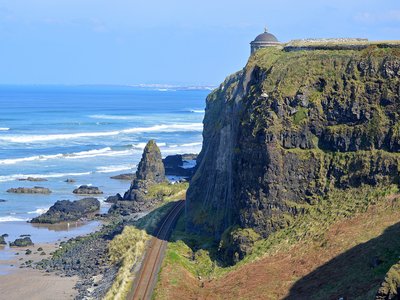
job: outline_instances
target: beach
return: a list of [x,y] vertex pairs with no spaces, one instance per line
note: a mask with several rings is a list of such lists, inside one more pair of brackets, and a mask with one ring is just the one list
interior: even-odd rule
[[[0,247],[0,290],[6,294],[8,299],[54,299],[55,294],[60,295],[57,299],[72,299],[77,293],[73,288],[77,282],[77,278],[67,278],[26,267],[26,261],[33,261],[27,265],[33,265],[60,247],[60,243],[74,237],[87,235],[101,227],[101,221],[72,222],[55,225],[32,224],[28,221],[45,212],[58,200],[79,200],[88,196],[74,194],[73,190],[82,185],[97,186],[103,193],[95,196],[100,202],[100,213],[106,213],[111,205],[104,200],[109,196],[124,192],[129,189],[131,181],[111,179],[116,175],[135,172],[145,145],[149,139],[155,139],[160,147],[163,156],[180,153],[198,153],[202,143],[202,124],[204,99],[210,90],[198,90],[142,89],[127,87],[113,87],[1,86],[0,100],[4,111],[0,117],[0,201],[0,235],[7,234],[5,238],[7,245]],[[35,246],[11,249],[8,244],[21,236],[29,236]],[[19,187],[27,188],[42,187],[50,190],[48,194],[13,193],[8,190]],[[28,255],[24,254],[28,248],[32,253]]]
[[[78,292],[73,288],[79,279],[76,277],[62,277],[54,273],[49,273],[31,268],[26,268],[26,262],[30,260],[34,263],[51,256],[49,254],[59,248],[59,242],[41,244],[20,248],[15,248],[6,250],[9,254],[9,258],[4,260],[0,260],[0,289],[3,295],[7,295],[7,299],[35,299],[39,300],[54,299],[56,294],[58,299],[74,299]],[[24,253],[27,249],[32,250],[31,254],[27,255]],[[43,251],[47,255],[42,255]],[[41,249],[39,252],[37,249]]]

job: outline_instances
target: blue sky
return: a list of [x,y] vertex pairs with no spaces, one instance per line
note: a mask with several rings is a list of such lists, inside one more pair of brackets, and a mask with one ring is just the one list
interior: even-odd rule
[[151,83],[188,84],[218,84],[228,75],[243,67],[249,55],[249,42],[266,26],[282,41],[311,37],[364,37],[374,40],[400,39],[400,0],[336,0],[272,1],[248,0],[244,1],[210,0],[195,1],[189,0],[36,0],[0,0],[0,84],[128,84]]

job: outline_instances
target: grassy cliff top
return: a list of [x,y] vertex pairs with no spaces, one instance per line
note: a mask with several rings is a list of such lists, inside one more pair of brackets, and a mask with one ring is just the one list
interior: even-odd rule
[[[315,85],[322,78],[326,83],[328,88],[342,82],[344,73],[348,75],[348,80],[356,82],[365,82],[371,80],[380,80],[385,75],[381,71],[383,66],[389,61],[397,63],[400,59],[400,41],[396,42],[398,47],[381,47],[373,42],[360,41],[360,43],[364,43],[365,47],[361,48],[337,48],[338,44],[333,43],[331,48],[319,49],[315,48],[312,52],[305,48],[294,51],[288,51],[283,47],[273,47],[261,49],[251,56],[246,67],[247,72],[255,67],[265,70],[267,76],[263,82],[263,90],[267,92],[278,92],[282,96],[293,96],[304,88],[308,90]],[[316,47],[314,43],[312,47]]]
[[369,47],[367,46],[390,47],[400,47],[400,40],[393,40],[373,41],[369,41],[365,39],[303,39],[301,40],[293,40],[285,44],[284,43],[284,47],[310,47],[325,46],[334,48],[340,46],[348,47],[349,46],[362,46]]

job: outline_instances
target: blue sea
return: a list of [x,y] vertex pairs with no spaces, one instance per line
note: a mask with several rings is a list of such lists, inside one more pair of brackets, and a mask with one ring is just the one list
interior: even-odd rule
[[[51,240],[65,235],[65,233],[31,225],[27,221],[45,211],[58,200],[66,199],[75,200],[81,198],[72,193],[73,189],[82,184],[98,186],[104,193],[100,198],[102,202],[107,196],[126,192],[131,182],[110,179],[110,176],[135,171],[145,145],[149,139],[155,139],[161,150],[163,156],[178,153],[199,153],[202,142],[202,121],[204,116],[205,98],[210,91],[206,89],[164,89],[110,86],[0,86],[0,198],[7,201],[0,204],[0,234],[9,233],[9,241],[21,234],[31,234],[33,239],[46,239],[46,234]],[[49,195],[23,195],[6,193],[7,188],[39,186],[47,187],[53,192]],[[46,182],[17,181],[28,177],[46,178]],[[80,233],[92,229],[93,225],[75,230]],[[101,209],[105,211],[109,208],[103,201]],[[76,183],[66,183],[65,179],[75,179]]]

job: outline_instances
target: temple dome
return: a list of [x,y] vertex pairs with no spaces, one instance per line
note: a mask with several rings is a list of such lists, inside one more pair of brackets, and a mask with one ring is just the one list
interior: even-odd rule
[[268,32],[265,32],[257,36],[253,42],[279,42],[277,38],[272,34]]
[[264,33],[260,34],[250,43],[251,45],[251,54],[252,54],[258,50],[258,49],[280,45],[280,43],[276,37],[273,34],[269,33],[267,29],[265,29]]

